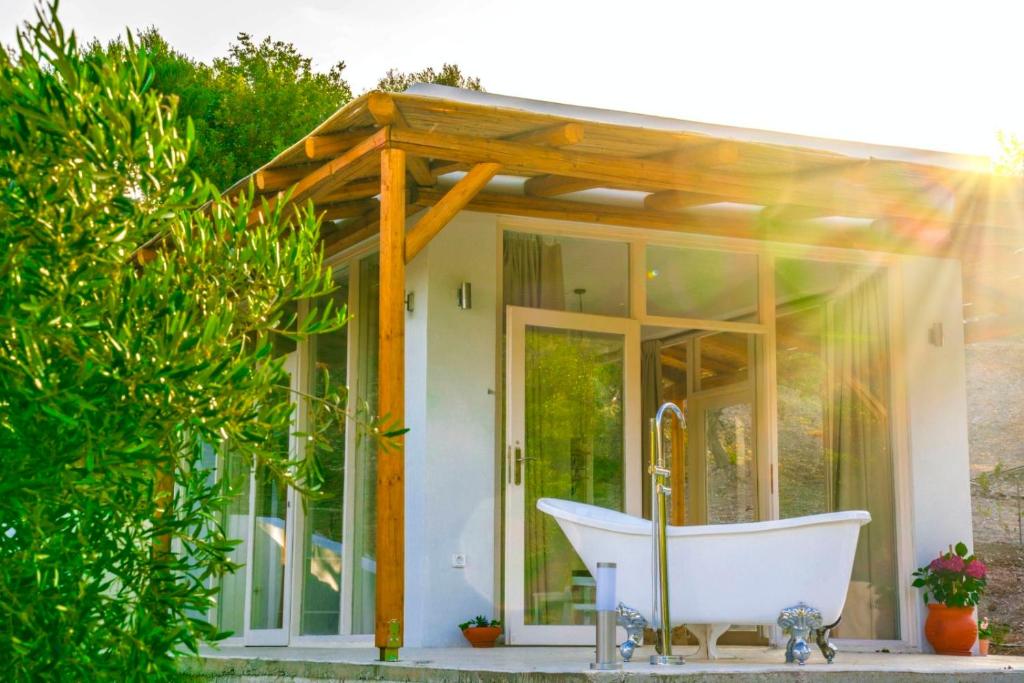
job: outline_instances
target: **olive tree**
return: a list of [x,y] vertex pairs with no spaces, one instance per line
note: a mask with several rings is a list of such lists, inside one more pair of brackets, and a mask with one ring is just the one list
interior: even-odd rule
[[[15,46],[0,53],[0,658],[6,680],[159,680],[173,676],[175,656],[223,636],[203,618],[216,600],[217,578],[235,568],[226,557],[236,542],[226,537],[216,515],[231,492],[201,467],[204,452],[242,458],[311,493],[317,488],[317,448],[307,448],[302,459],[274,450],[275,435],[293,429],[291,400],[278,388],[288,380],[273,342],[283,336],[296,340],[343,325],[345,313],[325,306],[296,320],[296,302],[321,298],[334,286],[320,248],[318,223],[310,210],[287,216],[264,206],[264,220],[251,225],[251,193],[229,202],[187,168],[194,138],[191,124],[176,119],[176,101],[152,90],[153,68],[129,36],[121,58],[80,49],[73,34],[65,33],[50,5],[18,32]],[[324,425],[341,416],[341,391],[317,402],[322,420],[307,436],[315,444]]]

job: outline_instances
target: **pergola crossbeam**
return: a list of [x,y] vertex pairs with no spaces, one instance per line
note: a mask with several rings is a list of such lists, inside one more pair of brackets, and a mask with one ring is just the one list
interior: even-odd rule
[[[319,195],[329,194],[331,190],[352,178],[358,176],[379,163],[377,152],[386,146],[390,132],[390,128],[382,128],[340,156],[321,165],[300,179],[293,187],[290,195],[279,193],[266,201],[267,209],[273,211],[280,202],[286,199],[290,204],[297,205],[308,199],[317,200]],[[259,222],[263,215],[263,206],[258,206],[250,212],[248,222],[252,224]]]
[[594,154],[456,134],[396,129],[392,135],[392,144],[414,155],[469,163],[486,162],[498,163],[511,172],[527,175],[539,173],[580,178],[612,186],[643,187],[650,191],[676,190],[713,195],[727,201],[763,205],[792,203],[822,208],[839,215],[875,218],[888,215],[923,220],[941,220],[948,215],[945,207],[936,205],[918,194],[857,187],[851,188],[841,183],[792,183],[785,179],[682,168],[665,161]]
[[492,163],[482,163],[476,165],[427,211],[425,215],[410,229],[406,238],[405,254],[406,262],[410,262],[444,227],[458,212],[462,210],[499,171],[501,165]]

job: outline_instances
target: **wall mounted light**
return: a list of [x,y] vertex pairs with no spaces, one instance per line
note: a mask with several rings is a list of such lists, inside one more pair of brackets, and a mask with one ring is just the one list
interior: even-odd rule
[[457,290],[457,304],[460,309],[467,310],[472,308],[472,296],[471,283],[463,281]]

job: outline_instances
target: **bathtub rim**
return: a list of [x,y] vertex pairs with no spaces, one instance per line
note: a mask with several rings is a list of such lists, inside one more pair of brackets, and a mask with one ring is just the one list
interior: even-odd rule
[[[871,521],[870,513],[863,510],[851,510],[773,520],[726,524],[682,526],[668,526],[667,533],[670,537],[690,537],[744,534],[857,521],[861,527]],[[631,535],[651,536],[650,521],[610,509],[563,499],[545,497],[537,500],[537,509],[555,518],[583,526]],[[591,516],[577,512],[571,508],[601,511],[598,515]]]

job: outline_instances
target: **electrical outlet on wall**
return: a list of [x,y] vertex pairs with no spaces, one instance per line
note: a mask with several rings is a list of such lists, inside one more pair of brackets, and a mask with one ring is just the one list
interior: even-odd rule
[[451,566],[454,568],[465,568],[467,560],[466,555],[462,553],[456,553],[451,556]]

